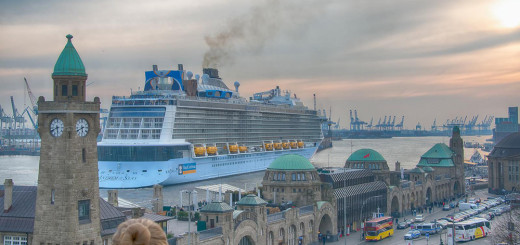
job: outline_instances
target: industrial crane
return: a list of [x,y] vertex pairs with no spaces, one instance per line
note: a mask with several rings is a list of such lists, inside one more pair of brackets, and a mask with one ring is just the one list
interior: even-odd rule
[[25,119],[22,115],[19,114],[15,106],[13,96],[10,96],[12,107],[13,115],[14,125],[14,129],[18,128],[17,125],[17,123],[19,127],[20,125],[20,123],[23,129],[26,120]]
[[[38,110],[36,97],[35,97],[30,88],[26,78],[24,76],[25,85],[30,101],[32,106],[32,110],[34,114],[34,115],[38,115]],[[25,98],[24,101],[25,103]]]

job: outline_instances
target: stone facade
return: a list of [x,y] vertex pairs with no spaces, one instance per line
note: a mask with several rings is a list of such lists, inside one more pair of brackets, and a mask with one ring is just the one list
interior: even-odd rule
[[329,202],[321,200],[321,182],[314,168],[307,159],[294,155],[285,155],[275,160],[265,173],[262,192],[265,199],[269,201],[271,206],[283,207],[280,203],[291,203],[290,207],[280,212],[273,208],[268,214],[268,202],[254,195],[248,195],[236,203],[236,211],[226,203],[214,202],[207,205],[201,209],[201,220],[207,222],[207,230],[184,235],[177,238],[177,244],[182,245],[190,243],[195,245],[204,244],[220,244],[224,245],[235,244],[245,245],[254,244],[266,245],[285,244],[297,245],[300,240],[304,244],[309,244],[317,241],[319,232],[328,236],[330,241],[337,240],[337,211],[335,206]]
[[[39,114],[38,121],[38,130],[41,140],[41,150],[38,179],[38,186],[32,244],[102,244],[101,238],[97,149],[97,136],[100,132],[99,119],[100,101],[97,97],[91,102],[85,102],[85,84],[87,77],[84,71],[79,75],[64,73],[53,75],[54,85],[54,101],[47,101],[41,96],[38,101]],[[75,54],[69,49],[69,43],[75,51],[70,40],[73,37],[69,35],[67,45],[57,63],[72,64],[79,61],[64,60],[68,54]],[[88,132],[83,131],[88,125]],[[87,126],[80,123],[86,121]]]
[[489,193],[503,194],[506,192],[516,191],[520,190],[520,133],[512,133],[500,141],[493,149],[488,157],[489,188]]

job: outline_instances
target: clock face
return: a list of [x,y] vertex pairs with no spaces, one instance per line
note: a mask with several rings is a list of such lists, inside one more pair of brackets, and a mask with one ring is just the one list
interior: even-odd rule
[[89,125],[87,121],[86,120],[82,118],[83,119],[79,119],[76,124],[76,130],[77,134],[81,137],[83,137],[87,135],[89,129]]
[[52,136],[57,137],[61,136],[63,132],[64,128],[64,124],[63,121],[57,118],[56,118],[52,120],[50,124],[50,132]]

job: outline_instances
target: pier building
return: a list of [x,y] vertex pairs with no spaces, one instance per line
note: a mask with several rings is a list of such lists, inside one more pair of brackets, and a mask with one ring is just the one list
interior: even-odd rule
[[489,190],[490,193],[503,194],[503,192],[517,191],[520,190],[520,132],[510,134],[504,138],[496,145],[488,156]]
[[[238,244],[242,245],[257,244],[263,245],[286,244],[308,244],[318,241],[318,233],[321,232],[328,241],[337,240],[336,210],[335,203],[322,200],[321,183],[317,171],[306,158],[295,155],[285,155],[276,159],[269,167],[264,176],[262,187],[265,200],[255,195],[248,195],[236,203],[236,210],[226,203],[220,202],[213,202],[205,206],[200,210],[201,220],[206,221],[209,229],[180,236],[176,242],[180,245],[191,243],[196,245],[203,244]],[[267,207],[280,203],[291,204],[287,209],[275,212],[276,208],[271,209]]]

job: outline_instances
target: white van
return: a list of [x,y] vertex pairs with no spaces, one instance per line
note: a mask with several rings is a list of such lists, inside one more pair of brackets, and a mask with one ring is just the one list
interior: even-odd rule
[[471,209],[476,209],[478,208],[476,204],[468,203],[459,203],[459,211],[463,211]]

